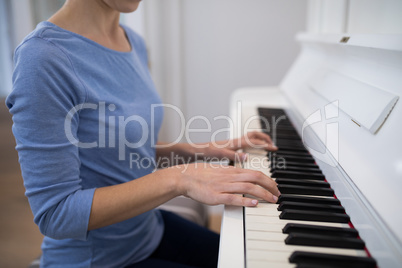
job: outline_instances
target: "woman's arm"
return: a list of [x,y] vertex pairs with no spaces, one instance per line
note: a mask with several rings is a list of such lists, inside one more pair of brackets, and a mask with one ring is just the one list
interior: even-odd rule
[[123,184],[99,188],[95,190],[89,222],[88,226],[88,230],[99,228],[125,220],[138,215],[154,208],[176,196],[183,195],[191,198],[197,201],[210,205],[224,204],[228,205],[245,206],[257,206],[258,200],[239,195],[239,193],[252,195],[258,198],[271,202],[276,202],[277,198],[280,194],[274,181],[260,172],[226,166],[198,163],[189,164],[176,166],[157,171],[141,178]]
[[[240,138],[232,140],[191,145],[191,144],[180,143],[165,147],[166,143],[158,143],[157,157],[169,159],[172,167],[160,170],[146,176],[124,184],[96,189],[94,196],[88,230],[95,229],[125,220],[152,209],[177,196],[184,195],[201,202],[211,205],[221,204],[243,206],[256,206],[258,202],[254,199],[243,197],[238,193],[253,195],[269,202],[275,202],[280,194],[274,181],[260,172],[208,163],[200,163],[188,164],[196,160],[207,157],[226,158],[234,161],[236,156],[236,150],[248,147],[254,147],[272,151],[277,149],[268,135],[258,132],[251,132]],[[245,157],[242,153],[239,157]]]

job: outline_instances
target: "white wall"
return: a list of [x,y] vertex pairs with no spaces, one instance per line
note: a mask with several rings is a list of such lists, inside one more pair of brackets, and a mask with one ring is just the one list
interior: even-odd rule
[[402,34],[402,0],[339,0],[335,1],[331,0],[309,0],[308,4],[307,31],[314,33],[336,33],[359,34]]
[[145,22],[144,15],[144,5],[140,4],[138,8],[135,12],[121,14],[120,20],[122,24],[128,25],[135,31],[140,35],[143,36],[145,35],[145,29],[144,20]]
[[[278,1],[256,0],[251,1],[235,0],[187,1],[184,6],[184,53],[185,77],[184,88],[186,95],[185,109],[188,117],[203,115],[210,120],[217,116],[229,114],[229,97],[235,89],[247,86],[267,86],[278,85],[284,75],[298,53],[298,47],[294,40],[294,36],[297,32],[305,30],[306,2],[298,0],[294,1]],[[225,120],[211,121],[213,131],[227,127]],[[210,135],[207,133],[190,136],[191,140],[198,141],[206,141],[210,139]],[[193,123],[193,127],[205,128],[205,123],[199,120]],[[226,138],[223,132],[220,138]]]
[[379,34],[402,34],[402,0],[349,0],[348,26],[347,33],[361,33],[368,34],[366,33]]
[[[306,1],[294,0],[283,1],[269,0],[205,0],[201,1],[187,0],[148,0],[143,2],[145,15],[145,37],[148,43],[151,60],[151,71],[165,103],[177,105],[188,119],[195,116],[204,116],[211,121],[212,127],[209,133],[190,135],[191,141],[196,142],[209,140],[212,132],[227,127],[228,123],[224,120],[213,121],[214,116],[228,115],[229,105],[229,95],[237,88],[247,86],[265,86],[278,84],[296,56],[299,48],[294,39],[295,33],[305,30],[306,12]],[[169,118],[165,118],[161,139],[172,141],[179,137],[181,124],[177,113],[167,109]],[[199,119],[191,123],[191,128],[206,128],[207,124]],[[225,132],[219,137],[226,138]]]

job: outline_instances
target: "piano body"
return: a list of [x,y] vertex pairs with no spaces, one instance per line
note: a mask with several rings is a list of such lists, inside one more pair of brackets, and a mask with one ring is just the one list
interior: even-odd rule
[[[219,264],[221,268],[260,267],[402,267],[402,107],[399,98],[402,94],[402,35],[322,35],[300,33],[296,38],[301,46],[301,52],[279,86],[266,88],[243,88],[232,93],[230,115],[234,123],[233,137],[241,136],[244,132],[259,129],[272,135],[281,152],[267,156],[263,151],[252,149],[248,160],[242,167],[259,170],[276,179],[287,202],[283,204],[271,204],[262,202],[255,208],[225,206],[221,230]],[[327,223],[333,204],[346,211],[335,214],[348,215],[350,219]],[[328,195],[312,190],[315,182],[329,184],[334,193]],[[358,233],[354,240],[335,241],[343,235],[340,231],[354,228]],[[323,254],[351,255],[363,257],[362,263],[354,259],[338,260]],[[310,210],[322,212],[324,220],[308,218]],[[301,139],[296,142],[291,134],[289,127],[293,127]],[[336,226],[321,235],[319,226]],[[296,227],[292,237],[282,229]],[[326,180],[317,181],[312,174],[322,174]],[[357,238],[366,243],[353,249]],[[309,197],[320,203],[309,206]],[[304,162],[305,158],[313,158],[313,165]],[[339,200],[340,204],[325,202]],[[261,113],[269,113],[262,120]],[[287,205],[279,212],[278,206]],[[306,192],[299,190],[308,185]],[[297,214],[289,218],[285,214]],[[316,229],[308,230],[311,224]],[[297,216],[298,212],[308,214]],[[307,233],[302,232],[307,227]]]

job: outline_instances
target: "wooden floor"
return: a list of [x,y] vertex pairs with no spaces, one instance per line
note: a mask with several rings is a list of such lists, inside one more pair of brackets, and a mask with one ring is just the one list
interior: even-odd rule
[[[39,256],[41,252],[40,247],[43,237],[38,230],[37,226],[33,222],[33,217],[27,199],[24,194],[23,182],[19,167],[17,154],[15,150],[15,141],[11,129],[12,124],[11,117],[4,103],[4,99],[0,99],[0,216],[0,267],[9,268],[26,268],[32,260]],[[220,215],[212,215],[210,218],[210,228],[218,232],[220,229]]]

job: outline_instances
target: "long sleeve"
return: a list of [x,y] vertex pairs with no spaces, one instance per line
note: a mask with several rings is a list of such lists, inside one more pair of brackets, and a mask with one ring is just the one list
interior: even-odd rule
[[[26,37],[15,53],[15,69],[13,75],[13,89],[6,102],[13,117],[13,128],[24,184],[35,222],[45,236],[42,245],[41,266],[50,267],[123,267],[146,258],[156,249],[163,234],[164,225],[158,210],[152,210],[115,224],[89,231],[88,226],[95,189],[125,183],[149,174],[155,169],[153,165],[139,166],[132,163],[137,159],[154,160],[156,139],[162,122],[163,114],[162,108],[154,109],[154,104],[160,105],[160,99],[152,81],[147,65],[147,57],[143,39],[130,29],[124,27],[132,48],[131,52],[120,52],[109,49],[85,37],[61,28],[47,21],[39,23],[32,33]],[[144,125],[132,118],[137,118],[152,123]],[[146,140],[139,146],[130,146],[143,140],[145,134]]]
[[[86,98],[84,86],[78,78],[69,58],[62,50],[49,41],[41,38],[34,37],[27,40],[17,48],[15,55],[15,69],[13,77],[13,90],[6,102],[13,117],[13,132],[16,140],[22,174],[27,197],[34,215],[34,220],[44,235],[56,239],[71,238],[85,240],[87,236],[87,229],[91,208],[94,189],[83,189],[81,184],[79,148],[70,142],[66,135],[65,126],[66,117],[69,111],[79,104],[84,103]],[[79,111],[76,111],[71,119],[71,132],[77,140]]]

